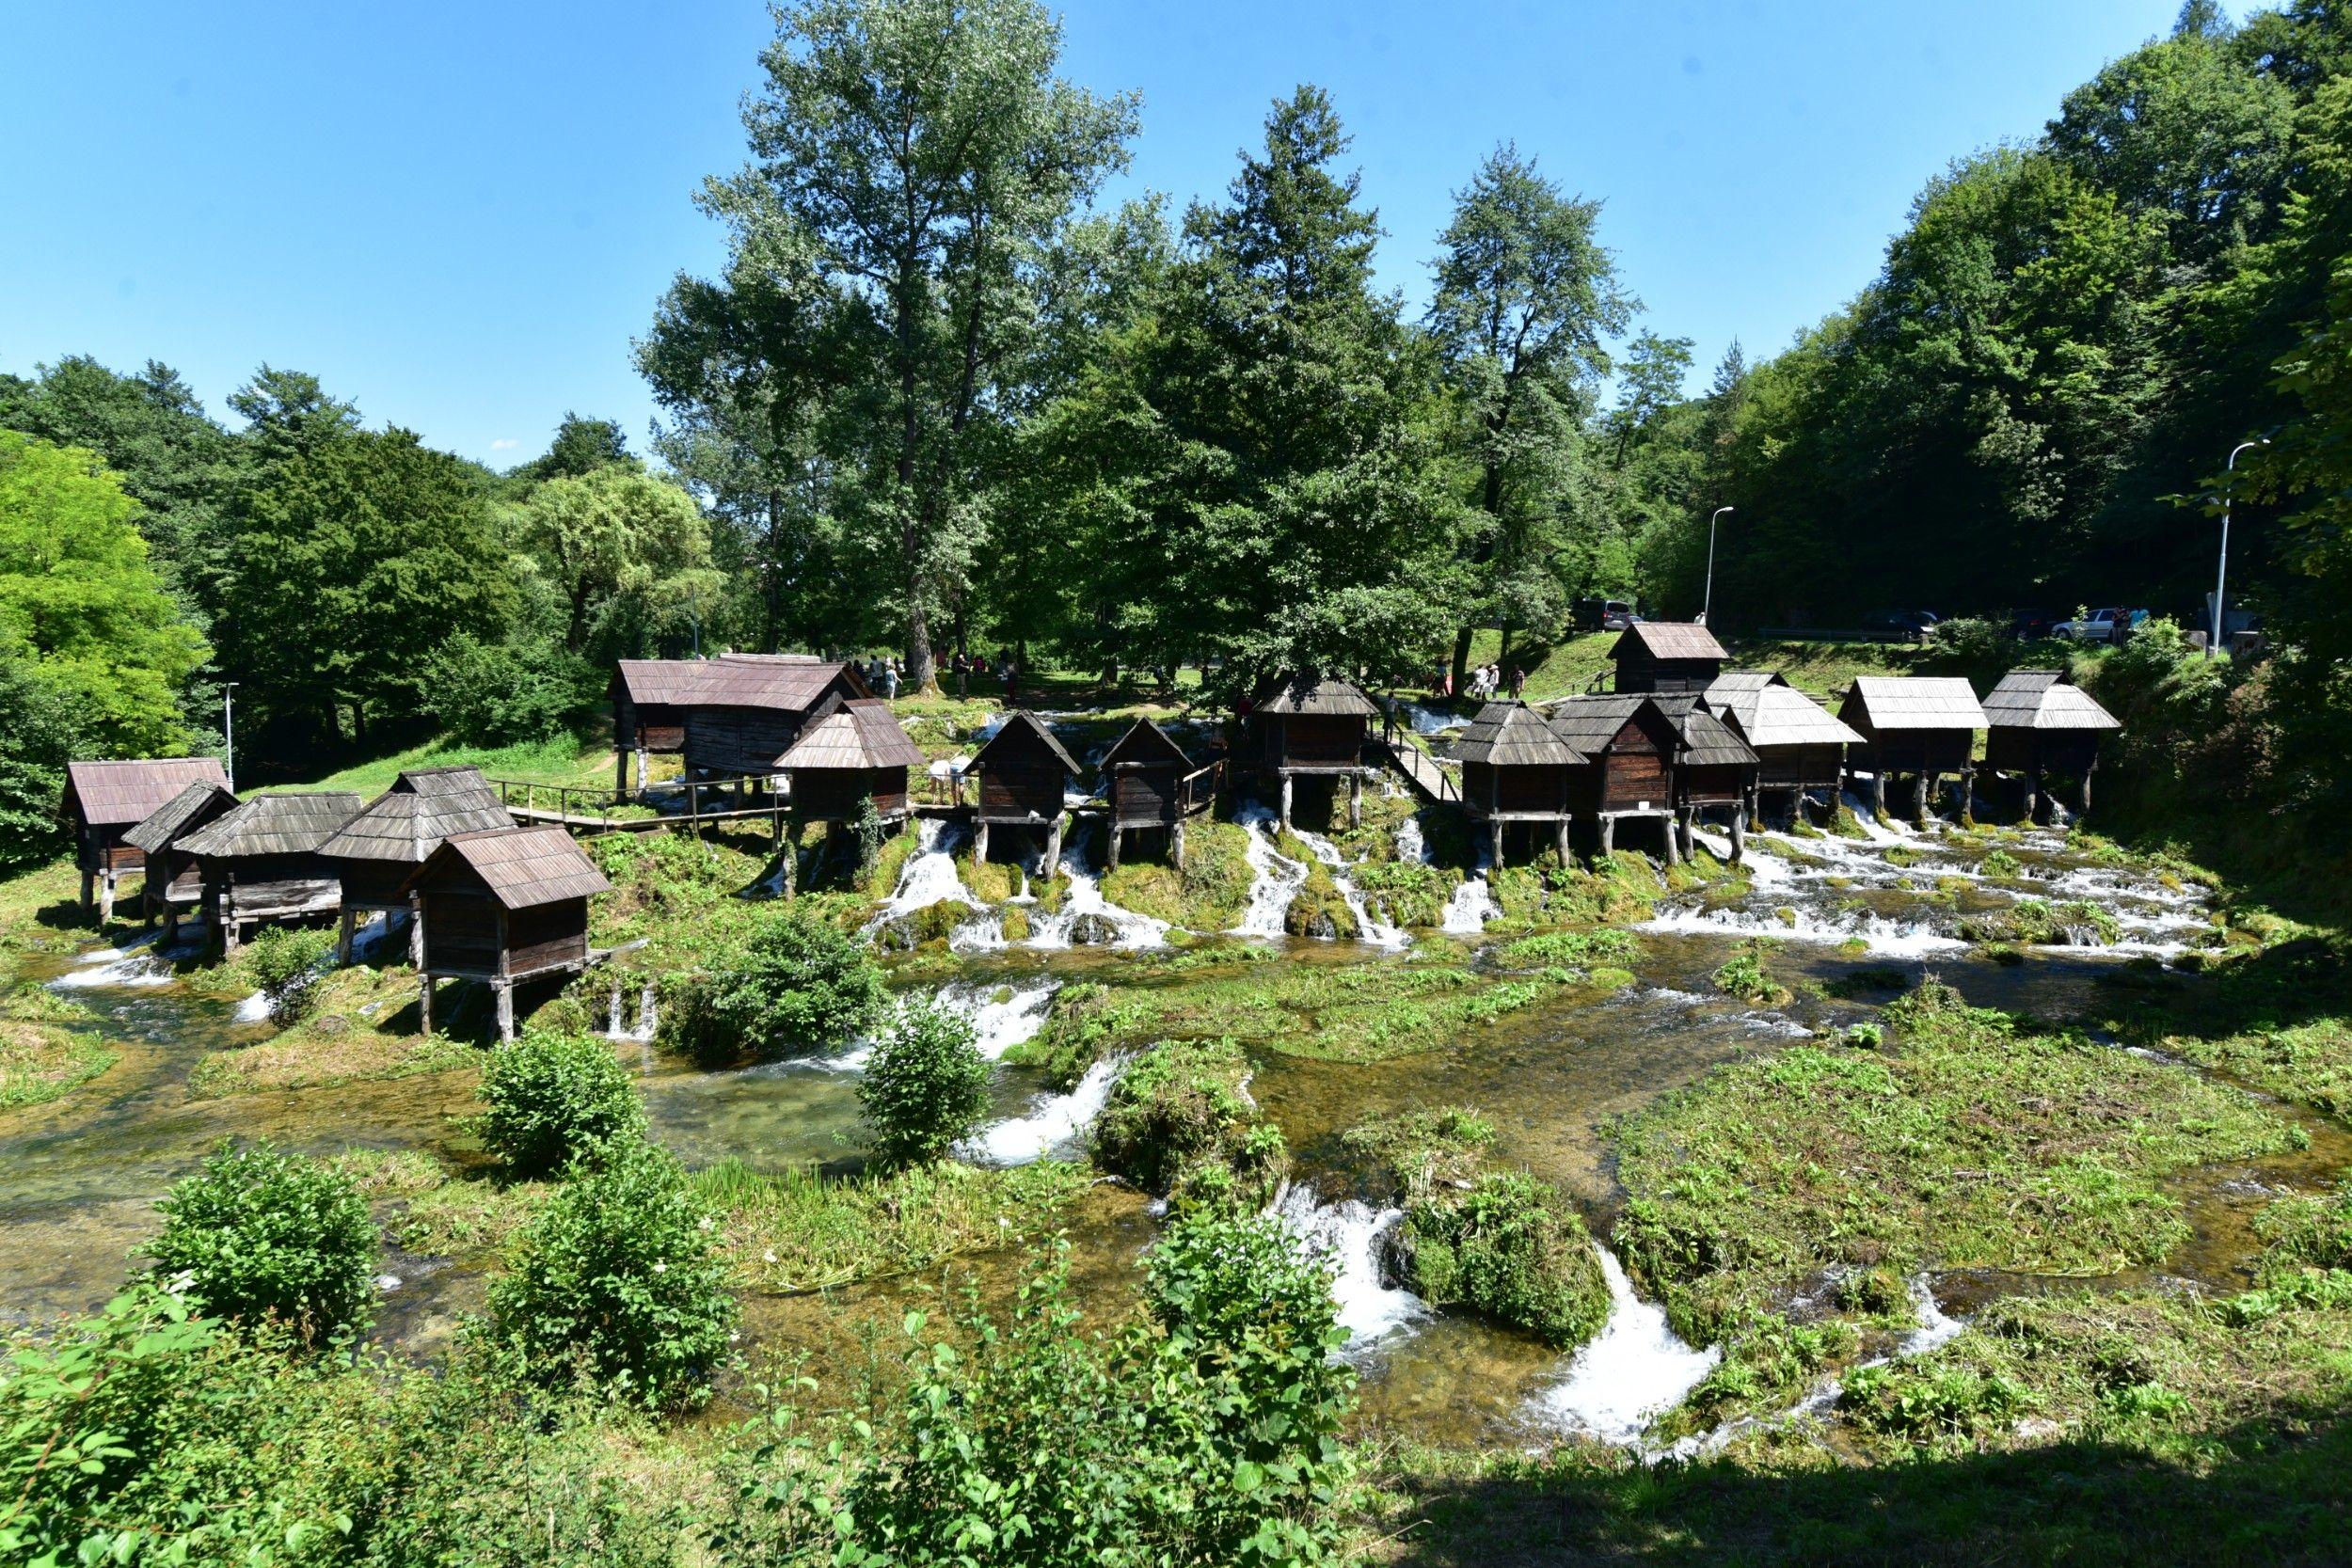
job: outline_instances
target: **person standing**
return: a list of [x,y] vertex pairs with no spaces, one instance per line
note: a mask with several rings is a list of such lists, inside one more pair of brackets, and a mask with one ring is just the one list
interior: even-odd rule
[[1515,665],[1510,672],[1509,688],[1512,699],[1518,701],[1522,699],[1526,681],[1524,670]]
[[899,684],[899,676],[897,658],[893,658],[882,669],[882,683],[885,699],[895,701],[898,695]]

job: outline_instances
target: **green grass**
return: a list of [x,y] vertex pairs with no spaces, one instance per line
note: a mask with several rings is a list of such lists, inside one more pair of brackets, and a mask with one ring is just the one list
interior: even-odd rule
[[41,1104],[57,1100],[103,1073],[120,1059],[98,1038],[51,1023],[0,1018],[0,1110]]
[[609,790],[614,778],[614,758],[609,740],[584,741],[567,735],[548,740],[498,747],[467,746],[442,736],[295,784],[269,786],[274,789],[342,789],[372,796],[390,786],[401,770],[460,766],[477,767],[486,777],[536,784]]
[[1759,641],[1740,641],[1730,645],[1731,667],[1777,671],[1795,688],[1822,702],[1850,687],[1856,676],[1877,674],[1899,675],[1913,673],[1920,662],[1922,649],[1901,644],[1864,642]]
[[[1593,678],[1613,669],[1608,655],[1622,633],[1599,632],[1571,636],[1557,644],[1532,643],[1526,637],[1516,637],[1510,661],[1528,673],[1524,697],[1531,702],[1541,702],[1586,691]],[[1473,633],[1470,661],[1471,668],[1499,660],[1501,633],[1489,627]]]

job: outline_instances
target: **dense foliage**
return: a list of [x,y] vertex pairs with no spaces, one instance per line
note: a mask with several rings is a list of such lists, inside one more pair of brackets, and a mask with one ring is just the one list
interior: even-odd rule
[[653,1410],[699,1405],[709,1398],[709,1378],[728,1354],[737,1311],[723,1261],[715,1255],[713,1212],[694,1194],[674,1156],[643,1139],[625,1139],[611,1148],[596,1169],[578,1172],[515,1239],[508,1272],[494,1282],[489,1294],[490,1333],[520,1354],[533,1377],[557,1387],[582,1381],[623,1402]]
[[778,1055],[841,1045],[881,1021],[889,1003],[883,976],[867,945],[799,905],[780,905],[764,911],[739,939],[713,958],[708,974],[687,983],[662,1016],[665,1037],[705,1058]]
[[188,1295],[210,1315],[250,1325],[272,1325],[313,1345],[366,1320],[381,1239],[364,1199],[347,1176],[262,1140],[240,1147],[223,1144],[197,1173],[175,1184],[158,1206],[164,1227],[147,1248],[153,1277]]
[[600,1150],[615,1139],[627,1139],[643,1131],[645,1112],[633,1075],[617,1059],[610,1043],[594,1036],[532,1032],[491,1051],[479,1092],[485,1107],[481,1121],[483,1141],[514,1173],[531,1175],[562,1169],[575,1158]]
[[878,1039],[857,1088],[859,1101],[882,1159],[894,1163],[920,1164],[939,1159],[977,1127],[986,1111],[990,1065],[977,1048],[974,1024],[962,1012],[935,1003],[915,1001],[905,1004]]

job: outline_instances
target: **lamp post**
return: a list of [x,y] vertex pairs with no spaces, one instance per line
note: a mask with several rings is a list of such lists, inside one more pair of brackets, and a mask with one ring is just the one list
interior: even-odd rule
[[1711,583],[1716,553],[1716,536],[1720,519],[1724,515],[1736,511],[1732,505],[1717,508],[1710,517],[1709,547],[1703,609],[1698,620],[1703,625],[1707,623],[1711,608]]
[[224,684],[223,691],[224,708],[224,759],[229,789],[233,795],[235,784],[233,749],[233,691],[239,683],[231,681]]
[[[2224,635],[2224,596],[2229,531],[2234,477],[2225,482],[2219,556],[2212,621],[2212,635],[2208,652],[2208,658],[2221,657]],[[2269,439],[2265,437],[2240,443],[2230,452],[2224,470],[2233,477],[2236,457],[2246,451],[2269,445]]]

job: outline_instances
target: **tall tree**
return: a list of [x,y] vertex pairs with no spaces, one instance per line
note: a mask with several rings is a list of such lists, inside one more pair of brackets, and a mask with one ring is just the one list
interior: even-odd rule
[[1463,405],[1462,453],[1475,472],[1479,524],[1469,531],[1463,550],[1476,587],[1454,639],[1453,668],[1457,689],[1464,681],[1475,623],[1484,616],[1524,627],[1557,610],[1558,583],[1552,566],[1562,499],[1593,391],[1609,364],[1603,340],[1627,326],[1636,304],[1617,285],[1612,256],[1596,239],[1599,203],[1569,197],[1507,144],[1490,153],[1467,188],[1456,194],[1454,215],[1443,234],[1429,320],[1452,388]]
[[531,484],[560,477],[582,477],[607,466],[631,461],[625,435],[616,421],[585,417],[567,410],[546,453],[517,467],[513,477]]
[[778,11],[779,36],[762,57],[768,84],[744,108],[753,163],[737,177],[707,185],[704,204],[743,241],[781,230],[805,239],[841,320],[822,366],[837,418],[828,441],[850,487],[838,505],[856,526],[889,544],[904,625],[909,676],[919,689],[932,681],[932,619],[948,585],[963,577],[984,508],[975,493],[990,444],[1001,438],[1004,380],[1021,359],[1033,311],[1038,261],[1107,174],[1123,166],[1135,119],[1132,98],[1102,99],[1056,76],[1060,27],[1035,0],[806,0]]
[[632,464],[615,462],[580,475],[562,474],[535,487],[517,509],[521,543],[541,562],[564,599],[567,613],[564,647],[579,654],[586,641],[592,615],[627,597],[642,609],[688,594],[688,574],[707,574],[709,561],[708,528],[693,499],[674,483],[644,472]]

